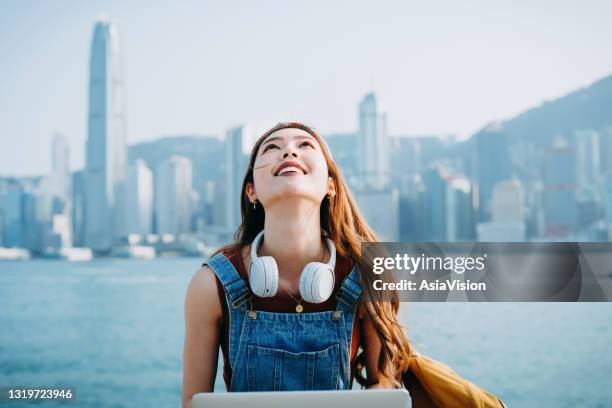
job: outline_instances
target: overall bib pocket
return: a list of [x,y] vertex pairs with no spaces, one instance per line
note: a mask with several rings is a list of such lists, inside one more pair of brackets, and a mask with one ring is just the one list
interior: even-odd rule
[[338,386],[340,359],[340,351],[339,344],[334,344],[326,348],[316,351],[295,353],[281,349],[261,347],[254,345],[247,345],[247,383],[248,391],[278,391],[301,390],[336,390]]

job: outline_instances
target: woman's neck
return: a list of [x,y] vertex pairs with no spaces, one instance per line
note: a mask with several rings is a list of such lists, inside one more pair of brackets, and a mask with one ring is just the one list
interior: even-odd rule
[[320,206],[310,201],[295,200],[294,202],[280,202],[267,206],[265,210],[264,241],[258,252],[260,256],[264,255],[273,256],[281,272],[288,277],[295,277],[300,274],[304,266],[310,262],[324,262],[328,260],[327,249],[321,237],[322,233],[320,226]]

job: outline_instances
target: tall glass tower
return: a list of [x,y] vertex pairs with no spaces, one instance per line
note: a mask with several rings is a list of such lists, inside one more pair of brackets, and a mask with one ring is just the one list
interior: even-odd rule
[[227,129],[225,142],[226,164],[226,227],[233,232],[237,229],[241,222],[241,191],[242,183],[248,164],[248,157],[244,153],[245,142],[249,141],[248,129],[245,125]]
[[91,45],[89,88],[88,133],[86,149],[84,235],[85,245],[97,252],[104,252],[110,249],[114,240],[124,234],[124,205],[126,170],[126,122],[124,98],[124,86],[118,33],[116,25],[107,18],[100,18],[95,25]]
[[378,189],[386,187],[389,181],[389,164],[390,158],[388,150],[386,115],[385,111],[380,107],[374,93],[369,93],[362,100],[359,105],[358,161],[360,177],[362,178],[362,184],[366,187]]

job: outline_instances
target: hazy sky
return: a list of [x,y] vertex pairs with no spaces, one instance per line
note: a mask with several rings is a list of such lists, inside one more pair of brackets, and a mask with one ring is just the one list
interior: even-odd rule
[[227,127],[246,121],[260,127],[290,119],[305,121],[324,133],[352,131],[357,127],[357,103],[368,90],[374,90],[387,109],[390,134],[415,134],[456,133],[465,137],[492,120],[508,118],[547,99],[553,99],[612,73],[612,1],[366,1],[259,1],[179,2],[1,1],[0,8],[0,174],[29,174],[45,172],[50,168],[50,146],[53,132],[61,132],[70,142],[73,170],[83,165],[86,132],[88,63],[92,29],[98,15],[105,13],[118,23],[123,49],[127,97],[128,143],[172,135],[192,133],[222,135]]

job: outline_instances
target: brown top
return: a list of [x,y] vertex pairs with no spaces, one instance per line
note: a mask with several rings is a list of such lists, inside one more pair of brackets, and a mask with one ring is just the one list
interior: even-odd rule
[[[336,304],[335,297],[343,281],[349,274],[353,267],[351,260],[345,257],[337,256],[334,272],[335,278],[335,287],[329,299],[319,304],[303,302],[303,313],[335,310]],[[224,362],[223,377],[228,391],[232,374],[229,359],[229,328],[227,316],[228,310],[224,291],[221,282],[216,277],[217,287],[222,304],[223,317],[221,323],[221,345]],[[274,297],[266,298],[253,296],[253,309],[258,310],[285,313],[295,313],[296,301],[284,292],[280,291]],[[356,354],[363,338],[362,324],[357,311],[353,323],[350,360],[352,369]],[[243,262],[241,250],[224,250],[223,253],[233,265],[241,276],[248,282],[248,275]],[[353,373],[351,368],[351,384],[353,380]]]

